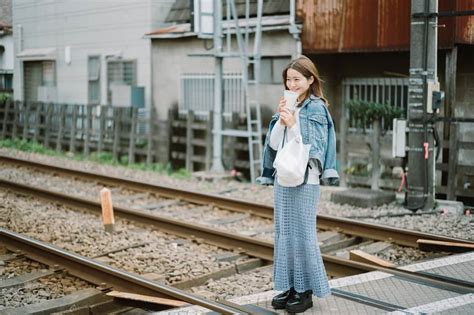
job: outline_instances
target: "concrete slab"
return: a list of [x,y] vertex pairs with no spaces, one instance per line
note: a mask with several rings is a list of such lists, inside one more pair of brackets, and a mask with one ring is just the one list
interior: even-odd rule
[[[338,279],[330,280],[330,287],[336,292],[343,292],[359,297],[367,302],[373,301],[394,306],[401,311],[393,314],[419,314],[419,311],[429,313],[438,312],[442,314],[472,314],[473,300],[472,295],[463,295],[453,292],[406,280],[387,273],[377,271]],[[455,278],[461,277],[471,282],[472,277],[469,273],[474,262],[474,252],[450,256],[406,266],[401,268],[406,270],[432,272]],[[323,299],[313,298],[314,307],[302,314],[370,314],[387,313],[387,311],[366,304],[362,304],[346,298],[341,298],[335,294]],[[280,291],[267,291],[261,293],[235,298],[229,301],[242,305],[252,304],[262,308],[272,311],[271,300]],[[203,308],[193,306],[157,313],[158,314],[200,314],[209,311]],[[276,312],[280,314],[286,314],[285,310]]]
[[400,311],[389,313],[392,314],[400,315],[413,314],[472,314],[472,310],[474,309],[474,294],[468,294],[446,299],[423,305],[418,306]]
[[463,203],[458,201],[444,200],[436,199],[435,203],[437,204],[436,210],[439,210],[450,214],[463,215],[464,213],[464,205]]
[[343,191],[339,191],[331,193],[331,201],[342,204],[348,204],[359,207],[363,207],[367,208],[374,207],[393,202],[395,199],[395,192],[377,191],[368,189],[358,188],[355,189],[350,189]]

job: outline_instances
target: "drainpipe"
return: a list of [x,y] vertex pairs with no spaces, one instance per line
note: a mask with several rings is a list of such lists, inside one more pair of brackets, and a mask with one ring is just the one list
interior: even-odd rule
[[[13,91],[14,98],[20,101],[24,101],[25,99],[24,83],[23,62],[24,61],[20,60],[18,62],[18,73],[17,71],[18,78],[14,78],[14,81],[18,82],[17,83],[17,89],[14,88],[14,93]],[[18,39],[17,46],[18,51],[15,53],[19,53],[23,51],[23,27],[21,24],[17,24]]]
[[295,54],[294,54],[292,59],[294,59],[302,55],[302,45],[300,37],[300,30],[297,28],[296,23],[296,5],[295,0],[290,0],[290,24],[289,31],[295,40],[296,44],[296,49]]

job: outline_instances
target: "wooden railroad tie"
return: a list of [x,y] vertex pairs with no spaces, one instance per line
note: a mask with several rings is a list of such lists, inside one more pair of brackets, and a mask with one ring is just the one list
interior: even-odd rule
[[350,253],[350,260],[376,265],[384,267],[394,267],[394,264],[388,261],[378,257],[374,255],[369,254],[361,250],[351,250]]
[[440,252],[462,253],[472,251],[474,250],[474,243],[464,243],[452,242],[438,241],[422,239],[418,239],[417,242],[419,249],[423,251]]

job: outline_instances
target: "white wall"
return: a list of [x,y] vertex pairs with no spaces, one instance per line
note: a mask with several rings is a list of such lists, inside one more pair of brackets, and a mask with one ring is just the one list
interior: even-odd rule
[[[204,48],[205,42],[195,37],[187,37],[176,39],[152,39],[153,77],[153,101],[154,105],[157,109],[160,119],[166,119],[169,108],[178,103],[179,95],[179,78],[181,73],[214,73],[214,59],[211,57],[191,57],[190,54],[202,53],[206,52]],[[262,37],[262,56],[290,56],[294,53],[296,45],[294,40],[288,33],[288,31],[277,31],[279,32],[265,33]],[[261,102],[262,108],[268,107],[272,112],[276,109],[279,98],[282,94],[284,89],[282,83],[274,84],[261,85]],[[224,72],[241,72],[241,63],[239,58],[226,58],[224,61]],[[232,50],[237,53],[238,51],[234,42]],[[212,46],[212,41],[207,41],[207,46]]]
[[[151,50],[150,41],[142,37],[165,18],[172,0],[112,0],[15,0],[12,7],[16,55],[20,47],[18,25],[22,25],[22,49],[43,48],[55,47],[57,51],[56,68],[58,102],[73,103],[86,103],[88,98],[87,61],[89,55],[101,55],[102,59],[101,66],[102,104],[107,102],[106,88],[106,55],[117,54],[124,59],[136,59],[137,67],[137,86],[145,86],[145,98],[146,106],[151,105]],[[22,75],[15,75],[14,87],[16,92],[15,99],[22,99],[23,95],[17,92],[22,85]],[[71,64],[65,64],[65,46],[71,46]],[[21,71],[20,60],[15,57],[15,71]],[[152,6],[156,15],[150,14]],[[160,6],[164,10],[157,10]]]
[[13,40],[13,36],[11,35],[8,35],[0,37],[0,46],[4,46],[5,50],[2,56],[2,59],[0,59],[0,69],[5,70],[13,70],[14,68],[14,53]]

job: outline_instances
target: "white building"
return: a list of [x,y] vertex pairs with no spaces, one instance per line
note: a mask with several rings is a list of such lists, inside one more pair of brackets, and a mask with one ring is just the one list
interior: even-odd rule
[[13,39],[11,24],[12,20],[11,6],[12,6],[11,0],[0,0],[0,93],[12,93],[13,83],[14,56]]
[[134,90],[147,108],[152,104],[151,75],[151,42],[143,39],[143,34],[164,25],[162,23],[174,0],[116,0],[112,1],[100,0],[15,0],[12,5],[15,54],[14,98],[18,100],[33,101],[49,101],[73,104],[102,104],[127,105],[131,98],[117,100],[117,96],[121,96],[131,91],[131,87],[142,87]]
[[[213,97],[212,81],[214,70],[214,59],[212,53],[212,39],[200,39],[191,27],[191,10],[190,1],[176,1],[169,13],[165,21],[173,25],[156,29],[145,36],[150,39],[152,47],[152,76],[153,102],[159,117],[167,117],[168,110],[177,105],[179,109],[192,109],[196,112],[203,111],[208,111],[212,109]],[[282,70],[297,53],[297,42],[290,32],[291,25],[289,0],[275,0],[273,1],[264,1],[263,7],[261,53],[260,103],[264,112],[271,116],[274,111],[283,92]],[[243,99],[239,98],[237,90],[241,88],[236,81],[230,79],[224,83],[224,110],[243,111],[244,107]],[[243,72],[240,58],[224,58],[223,66],[225,74],[237,74]],[[223,39],[224,51],[230,45],[230,51],[237,54],[238,50],[234,34],[229,42],[226,35],[227,28],[233,30],[234,21],[223,22]],[[245,28],[244,14],[245,10],[245,1],[236,1],[237,10],[241,19],[242,32]],[[251,18],[249,24],[251,29],[249,42],[253,43],[256,18]],[[251,6],[250,16],[254,17],[256,13],[256,6]]]

